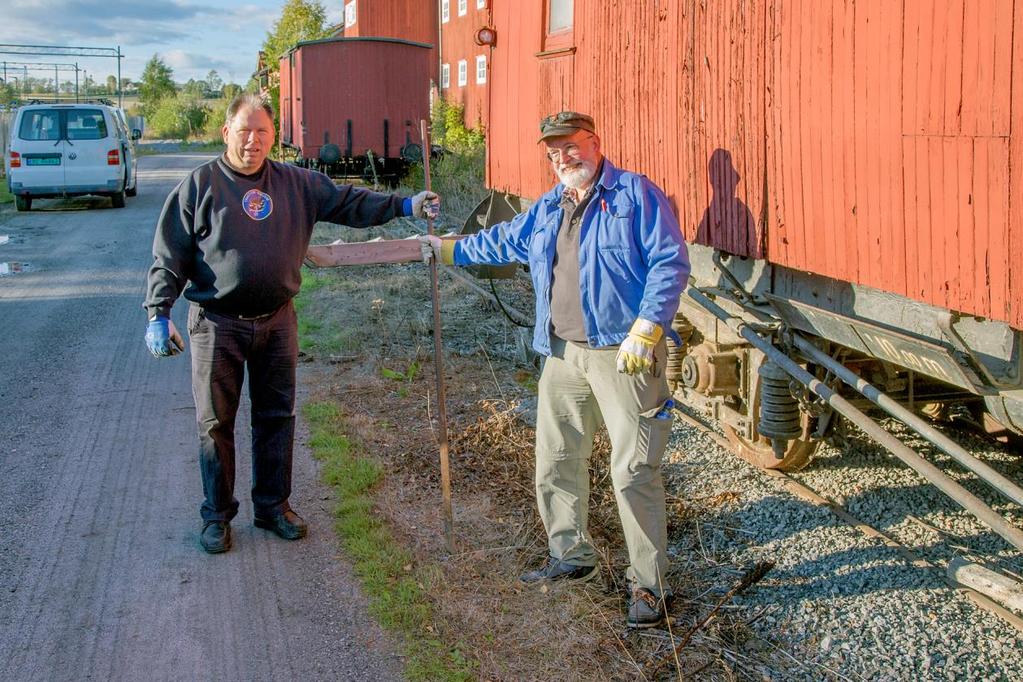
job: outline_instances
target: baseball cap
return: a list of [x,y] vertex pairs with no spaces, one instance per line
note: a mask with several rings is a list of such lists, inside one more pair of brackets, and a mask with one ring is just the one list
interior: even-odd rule
[[563,111],[544,118],[540,123],[541,136],[537,142],[541,142],[547,138],[572,134],[578,130],[585,130],[591,133],[595,132],[594,120],[591,116],[571,111]]

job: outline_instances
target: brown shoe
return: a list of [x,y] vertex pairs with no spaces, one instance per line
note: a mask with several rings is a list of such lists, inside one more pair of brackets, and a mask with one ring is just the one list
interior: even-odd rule
[[254,525],[259,528],[270,530],[282,538],[289,540],[296,540],[305,537],[308,531],[308,527],[306,523],[298,514],[291,510],[269,517],[255,516]]
[[627,627],[640,629],[657,627],[663,623],[666,617],[666,609],[665,600],[657,597],[647,588],[635,587],[631,592],[626,622]]
[[200,536],[200,544],[203,550],[211,554],[222,553],[228,551],[232,545],[230,524],[226,521],[206,521],[203,525]]

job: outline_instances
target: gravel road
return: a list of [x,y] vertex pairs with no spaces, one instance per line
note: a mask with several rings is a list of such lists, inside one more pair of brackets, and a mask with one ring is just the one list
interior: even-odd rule
[[[123,209],[112,209],[107,199],[35,201],[32,212],[0,214],[1,264],[0,296],[0,463],[0,680],[382,680],[401,678],[394,646],[370,618],[347,563],[337,555],[327,490],[320,485],[308,450],[296,449],[294,506],[311,522],[310,538],[292,544],[251,526],[247,437],[239,437],[238,495],[243,509],[234,524],[235,548],[225,555],[207,556],[197,546],[201,494],[187,356],[155,361],[142,344],[144,279],[155,220],[167,193],[186,172],[209,156],[144,156],[140,162],[140,194]],[[176,306],[175,319],[181,329],[185,306]],[[240,435],[248,432],[247,419],[240,419]]]
[[[762,607],[769,611],[751,626],[767,639],[778,641],[795,656],[784,671],[759,671],[768,678],[882,680],[1023,680],[1022,634],[947,585],[941,576],[949,559],[962,554],[1018,574],[1023,573],[1020,554],[879,446],[854,435],[844,448],[824,447],[809,468],[793,477],[822,496],[842,504],[853,516],[902,542],[938,568],[919,567],[879,540],[868,539],[827,510],[792,496],[781,483],[722,450],[710,436],[686,424],[676,422],[671,462],[666,468],[669,490],[683,499],[706,500],[723,493],[731,501],[683,529],[674,548],[680,558],[696,552],[721,568],[705,578],[726,588],[735,581],[735,568],[768,559],[777,563],[766,579],[738,602],[755,612]],[[979,439],[949,429],[945,432],[1012,480],[1023,480],[1022,459]],[[914,445],[1022,528],[1023,513],[941,455]]]

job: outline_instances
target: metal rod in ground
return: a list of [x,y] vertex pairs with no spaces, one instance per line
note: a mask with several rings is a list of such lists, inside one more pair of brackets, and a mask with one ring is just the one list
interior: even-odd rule
[[[433,315],[434,359],[437,402],[439,455],[440,459],[443,521],[447,548],[450,553],[455,553],[450,475],[449,446],[446,411],[446,400],[442,348],[440,306],[438,275],[438,265],[435,259],[431,259],[430,268]],[[430,158],[431,146],[426,120],[421,120],[420,132],[422,141],[425,187],[427,191],[431,191]],[[434,234],[433,219],[427,216],[427,230],[430,235]]]
[[969,470],[1000,492],[1023,507],[1023,489],[968,452],[945,435],[866,381],[833,359],[810,342],[798,335],[793,335],[795,346],[816,363],[826,368],[855,390],[892,416],[902,421]]
[[711,300],[694,286],[687,289],[688,295],[780,366],[783,370],[821,398],[829,405],[860,428],[875,441],[880,444],[997,533],[1018,550],[1023,551],[1023,533],[982,501],[876,423],[782,352],[761,336],[744,321],[732,315]]

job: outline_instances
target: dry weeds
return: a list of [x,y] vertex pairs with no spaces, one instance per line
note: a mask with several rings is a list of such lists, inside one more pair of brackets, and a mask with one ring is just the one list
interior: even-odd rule
[[[338,403],[357,439],[385,465],[388,473],[376,496],[378,509],[431,577],[428,586],[440,621],[433,626],[441,635],[476,656],[480,680],[674,679],[678,678],[721,679],[783,676],[785,668],[770,652],[770,644],[754,641],[748,623],[763,615],[726,607],[692,637],[676,659],[672,647],[732,585],[708,585],[702,578],[707,567],[699,556],[678,557],[667,579],[677,595],[671,607],[672,630],[626,631],[623,576],[627,561],[608,471],[609,444],[605,433],[599,436],[591,460],[590,530],[602,560],[602,579],[584,587],[527,588],[517,583],[517,575],[539,564],[546,555],[546,540],[533,497],[533,430],[521,417],[535,390],[535,368],[515,362],[514,326],[454,280],[442,279],[444,361],[450,441],[456,554],[449,556],[444,543],[435,424],[435,392],[429,278],[425,267],[415,264],[404,266],[374,266],[313,273],[329,282],[314,292],[304,314],[335,321],[349,337],[349,353],[306,358],[316,363],[327,384],[316,387]],[[736,500],[727,494],[698,500],[669,497],[669,536],[687,533],[700,517]],[[319,230],[318,239],[355,241],[353,230]],[[384,235],[408,229],[407,224],[385,228]]]

